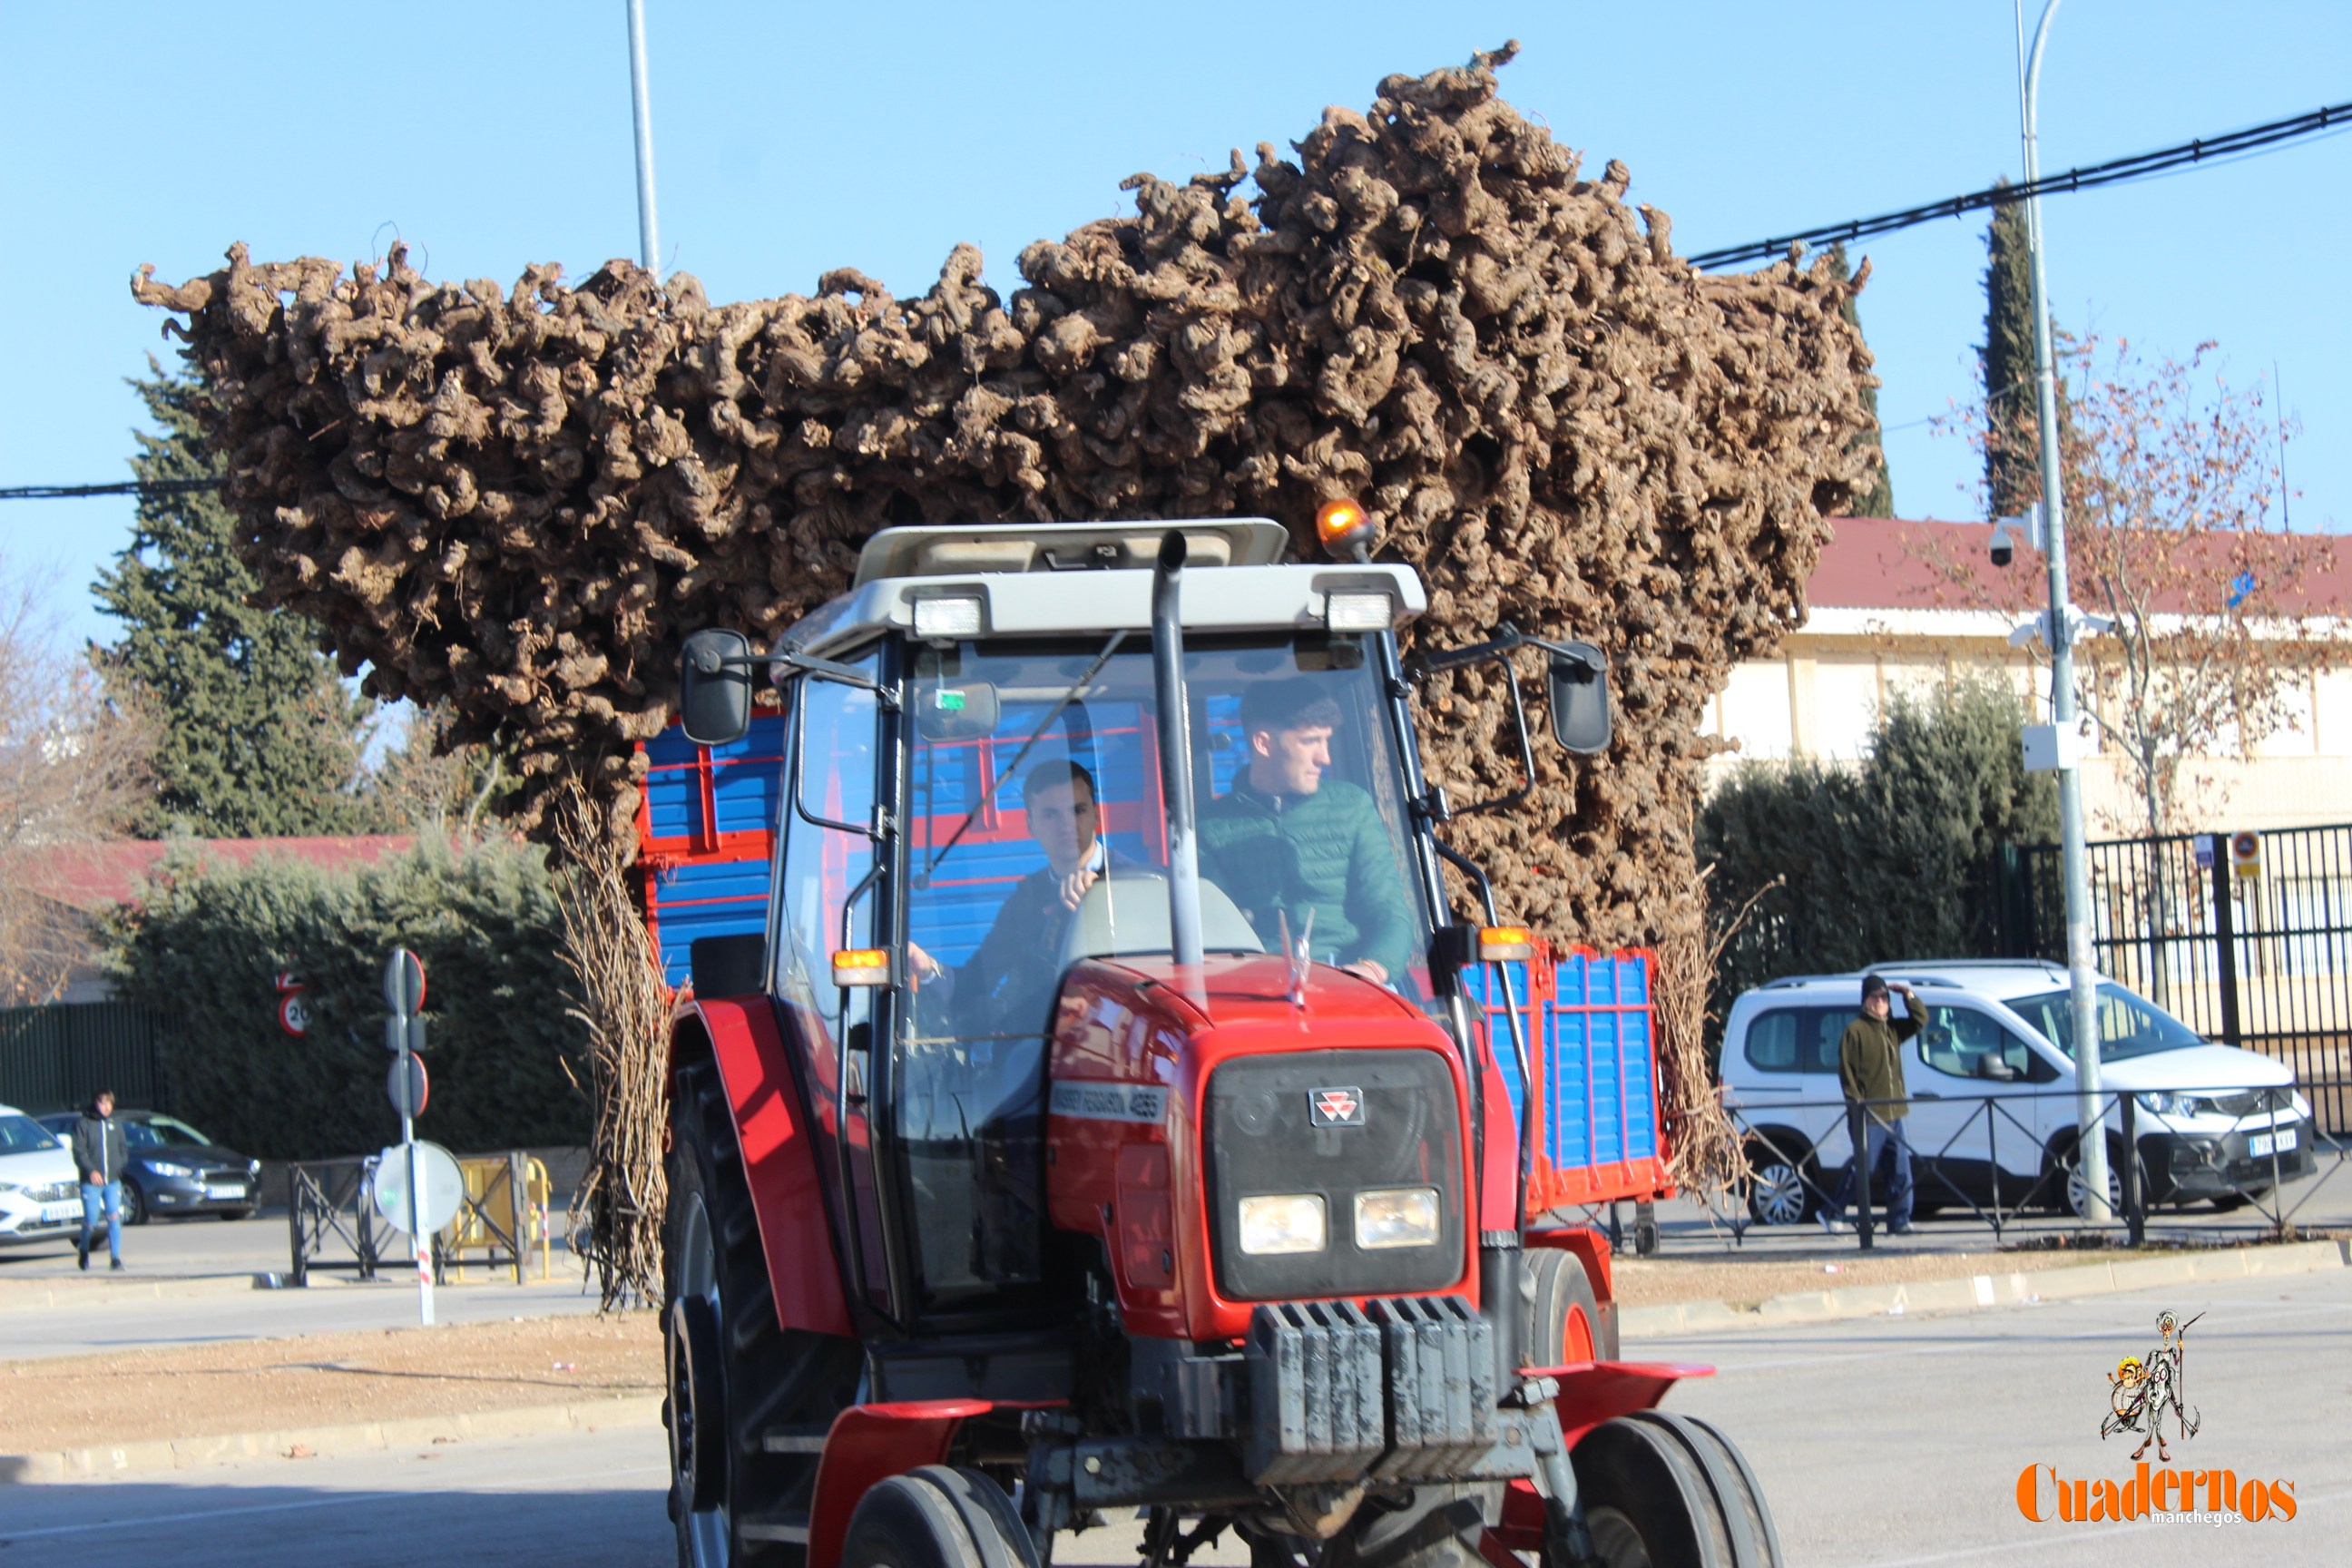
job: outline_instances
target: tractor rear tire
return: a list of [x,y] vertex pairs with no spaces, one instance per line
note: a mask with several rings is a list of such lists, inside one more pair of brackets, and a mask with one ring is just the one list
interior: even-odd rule
[[668,1395],[664,1407],[671,1459],[670,1514],[677,1524],[680,1568],[800,1568],[818,1456],[813,1452],[767,1453],[765,1438],[773,1430],[819,1436],[853,1399],[862,1358],[856,1340],[781,1328],[740,1148],[715,1063],[705,1059],[680,1069],[674,1084],[665,1241],[665,1330]]
[[929,1465],[887,1479],[868,1489],[852,1514],[843,1546],[841,1568],[1039,1568],[1034,1542],[1001,1487],[977,1470]]
[[1523,1255],[1528,1290],[1522,1323],[1521,1359],[1526,1365],[1539,1366],[1616,1359],[1620,1348],[1614,1317],[1604,1320],[1599,1310],[1595,1293],[1580,1255],[1567,1248],[1540,1247],[1527,1248]]
[[1727,1439],[1710,1426],[1667,1412],[1647,1411],[1604,1423],[1583,1436],[1570,1452],[1582,1509],[1600,1563],[1613,1568],[1775,1568],[1781,1563],[1778,1538],[1751,1469]]

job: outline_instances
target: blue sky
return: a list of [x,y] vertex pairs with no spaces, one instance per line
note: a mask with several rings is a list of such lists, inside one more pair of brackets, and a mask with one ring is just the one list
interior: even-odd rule
[[[1604,5],[1387,4],[850,7],[646,0],[665,257],[720,300],[808,290],[824,269],[849,264],[919,294],[959,240],[983,247],[992,284],[1010,291],[1021,246],[1127,206],[1121,177],[1222,167],[1228,148],[1302,136],[1328,102],[1364,107],[1383,74],[1430,69],[1517,36],[1525,51],[1502,75],[1507,96],[1599,167],[1621,157],[1685,252],[1973,190],[2019,167],[2011,0]],[[430,277],[514,279],[528,262],[560,260],[574,279],[636,247],[624,2],[253,7],[0,4],[0,484],[119,479],[140,411],[123,382],[165,344],[125,283],[142,260],[173,280],[210,270],[236,238],[262,258],[366,258],[404,236]],[[2224,168],[2051,201],[2045,213],[2057,316],[2176,353],[2215,338],[2233,382],[2278,379],[2304,433],[2286,458],[2298,527],[2352,523],[2352,321],[2342,278],[2352,223],[2352,137],[2335,136]],[[2042,89],[2043,164],[2054,171],[2352,99],[2352,5],[2066,0],[2054,28]],[[1924,422],[1972,395],[1984,223],[1980,215],[1875,240],[1863,322],[1878,361],[1898,509],[1907,515],[1971,516],[1969,454]],[[128,535],[128,500],[0,503],[0,547],[15,569],[52,568],[74,631],[106,637],[85,586]]]

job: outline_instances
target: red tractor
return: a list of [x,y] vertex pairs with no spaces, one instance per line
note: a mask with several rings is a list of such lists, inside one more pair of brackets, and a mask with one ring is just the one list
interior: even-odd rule
[[[1174,1568],[1230,1530],[1258,1568],[1503,1568],[1507,1565],[1777,1563],[1779,1548],[1753,1472],[1714,1427],[1651,1408],[1685,1368],[1617,1363],[1607,1241],[1589,1227],[1530,1228],[1524,1187],[1537,1106],[1514,1104],[1465,997],[1465,974],[1529,952],[1529,933],[1498,921],[1486,876],[1433,835],[1456,809],[1423,779],[1411,700],[1426,670],[1494,660],[1507,679],[1525,771],[1533,768],[1512,653],[1542,652],[1554,739],[1586,753],[1609,741],[1606,662],[1596,649],[1517,635],[1403,664],[1394,633],[1426,605],[1413,573],[1366,559],[1361,513],[1337,505],[1319,521],[1331,561],[1286,564],[1287,531],[1267,521],[892,528],[866,544],[853,586],[761,654],[724,628],[687,639],[680,697],[687,736],[714,748],[742,741],[760,686],[782,698],[763,931],[698,939],[673,1026],[665,1295],[671,1495],[682,1563],[815,1568],[1037,1568],[1061,1532],[1140,1515],[1144,1568]],[[1447,866],[1484,904],[1482,924],[1452,919]]]

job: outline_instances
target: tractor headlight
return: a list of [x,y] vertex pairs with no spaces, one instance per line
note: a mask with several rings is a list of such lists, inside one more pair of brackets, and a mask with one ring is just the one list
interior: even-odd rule
[[1328,630],[1334,632],[1363,632],[1386,630],[1394,624],[1394,603],[1388,593],[1378,591],[1340,591],[1328,593],[1326,603],[1326,624]]
[[1441,1237],[1440,1195],[1433,1186],[1361,1192],[1354,1198],[1355,1240],[1359,1248],[1381,1249],[1434,1245]]
[[915,633],[919,638],[946,640],[978,637],[983,629],[983,602],[979,595],[940,595],[916,599],[911,608]]
[[1243,1253],[1254,1255],[1297,1254],[1324,1251],[1328,1244],[1328,1216],[1324,1197],[1310,1194],[1244,1197],[1238,1202],[1239,1244]]

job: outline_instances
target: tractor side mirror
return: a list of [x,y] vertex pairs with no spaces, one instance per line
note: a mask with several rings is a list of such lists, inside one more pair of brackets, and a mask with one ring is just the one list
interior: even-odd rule
[[1568,642],[1551,654],[1548,667],[1548,694],[1553,732],[1558,742],[1567,751],[1577,755],[1592,755],[1606,751],[1612,737],[1607,656],[1590,643]]
[[980,681],[953,686],[941,685],[917,691],[917,726],[924,740],[937,742],[981,739],[994,733],[1002,718],[999,693],[993,683]]
[[700,745],[718,746],[739,741],[749,730],[751,698],[751,665],[749,640],[740,632],[725,628],[707,628],[688,635],[680,652],[679,705],[686,738]]

